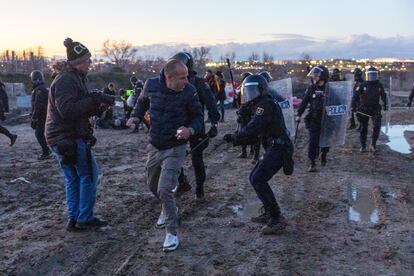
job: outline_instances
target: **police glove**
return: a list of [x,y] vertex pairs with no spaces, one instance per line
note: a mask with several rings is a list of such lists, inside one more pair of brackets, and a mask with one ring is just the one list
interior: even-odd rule
[[407,107],[411,107],[412,103],[410,100],[407,104]]
[[213,138],[217,136],[218,132],[217,127],[216,125],[212,125],[208,132],[207,133],[207,134],[209,138]]
[[233,142],[235,138],[235,135],[233,134],[225,134],[223,139],[228,143]]
[[301,117],[300,116],[296,116],[296,121],[298,124],[301,120]]
[[0,112],[0,121],[5,121],[6,118],[3,112]]
[[387,105],[383,105],[383,110],[386,111],[387,111],[388,107],[387,109]]

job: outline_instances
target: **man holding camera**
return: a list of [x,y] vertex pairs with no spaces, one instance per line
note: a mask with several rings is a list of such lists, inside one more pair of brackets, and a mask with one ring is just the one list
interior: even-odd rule
[[51,85],[49,97],[45,132],[47,142],[59,161],[65,177],[65,182],[68,217],[67,231],[73,231],[104,227],[108,223],[95,217],[93,212],[98,181],[98,169],[96,161],[91,149],[97,141],[93,134],[93,130],[89,122],[89,117],[102,114],[105,109],[114,104],[114,97],[98,93],[88,93],[86,76],[92,61],[90,51],[82,44],[67,38],[64,42],[67,54],[67,62],[65,70],[58,74]]

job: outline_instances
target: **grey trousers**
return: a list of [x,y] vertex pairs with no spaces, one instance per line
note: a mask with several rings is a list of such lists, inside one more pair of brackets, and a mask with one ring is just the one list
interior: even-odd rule
[[162,209],[166,217],[166,233],[177,234],[178,226],[178,217],[174,193],[173,191],[178,183],[178,177],[183,163],[186,156],[186,144],[164,150],[159,150],[150,144],[147,148],[148,152],[148,159],[146,163],[147,183],[152,193],[158,198],[159,198],[162,204]]

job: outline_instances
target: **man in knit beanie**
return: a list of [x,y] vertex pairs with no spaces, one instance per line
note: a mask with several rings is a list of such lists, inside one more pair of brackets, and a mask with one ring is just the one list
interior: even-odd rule
[[93,130],[89,122],[89,116],[100,116],[105,109],[114,104],[114,97],[98,93],[92,93],[88,91],[86,78],[91,62],[91,54],[87,48],[79,42],[75,42],[68,37],[64,42],[67,54],[67,66],[57,74],[51,85],[49,97],[45,132],[47,142],[58,160],[65,176],[65,182],[68,218],[67,231],[74,231],[101,228],[109,224],[93,215],[98,179],[98,167],[92,149],[97,140],[93,135]]

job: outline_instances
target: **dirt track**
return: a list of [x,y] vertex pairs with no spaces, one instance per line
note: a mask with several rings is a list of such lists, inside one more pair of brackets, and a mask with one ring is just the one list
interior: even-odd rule
[[[146,187],[144,174],[146,135],[113,130],[97,130],[98,143],[95,152],[101,169],[102,179],[98,192],[96,213],[110,222],[112,230],[103,232],[69,233],[64,230],[66,219],[63,180],[55,160],[36,162],[39,147],[29,126],[23,124],[9,127],[20,136],[15,146],[9,149],[6,137],[0,136],[0,274],[13,275],[147,275],[170,274],[248,275],[252,274],[289,275],[412,275],[414,270],[414,215],[413,154],[405,155],[392,151],[386,145],[380,145],[378,155],[360,154],[357,132],[350,130],[345,147],[331,150],[328,156],[328,165],[317,173],[307,174],[306,131],[301,127],[295,158],[295,174],[286,177],[280,171],[270,182],[289,224],[285,234],[270,237],[259,234],[261,226],[249,222],[249,217],[259,205],[253,190],[248,181],[248,175],[252,167],[251,160],[242,160],[235,158],[241,150],[222,143],[221,135],[234,129],[231,119],[219,126],[219,138],[214,139],[206,151],[205,158],[207,166],[206,203],[195,203],[192,193],[185,194],[178,202],[182,219],[180,232],[181,244],[179,250],[166,254],[160,251],[165,231],[155,229],[154,225],[161,207]],[[374,223],[352,221],[347,211],[352,203],[353,189],[368,191],[379,219]],[[413,110],[400,110],[393,114],[393,123],[412,123]],[[188,161],[186,166],[191,181],[194,175]],[[30,184],[20,180],[12,181],[23,176]],[[234,119],[234,111],[228,111],[228,116]]]

